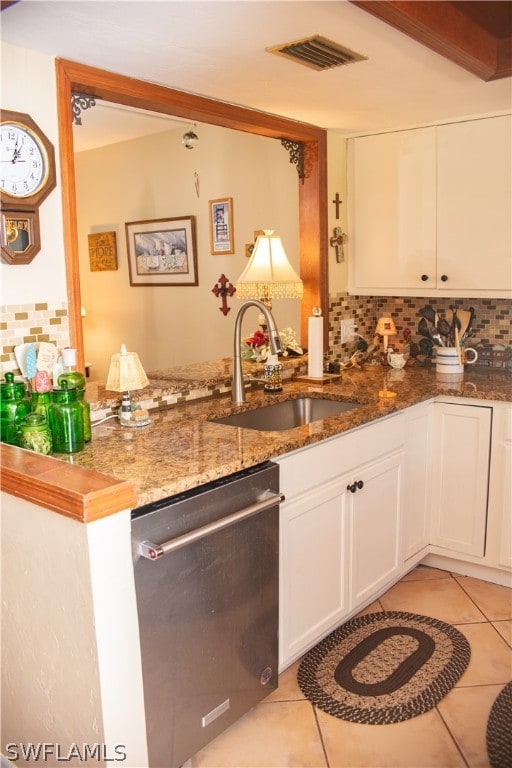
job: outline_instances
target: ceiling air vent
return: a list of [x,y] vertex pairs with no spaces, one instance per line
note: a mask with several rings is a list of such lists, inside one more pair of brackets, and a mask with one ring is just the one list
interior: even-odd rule
[[366,60],[366,57],[321,36],[317,35],[311,37],[265,49],[269,52],[289,58],[316,70],[323,70],[356,62]]

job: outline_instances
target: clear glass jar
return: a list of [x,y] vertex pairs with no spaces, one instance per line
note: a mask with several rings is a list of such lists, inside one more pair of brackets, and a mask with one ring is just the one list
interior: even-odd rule
[[40,413],[30,413],[22,421],[20,427],[20,447],[42,454],[48,455],[52,453],[52,441],[48,423],[44,415]]
[[78,399],[77,388],[67,388],[67,381],[62,381],[61,388],[53,388],[51,395],[51,403],[49,409],[49,421],[54,453],[71,453],[83,450],[84,446],[83,411]]
[[31,405],[29,400],[28,400],[24,382],[15,382],[13,372],[6,372],[4,382],[0,384],[0,439],[2,442],[14,445],[19,445],[20,435],[20,425],[25,416],[29,414],[31,410]]

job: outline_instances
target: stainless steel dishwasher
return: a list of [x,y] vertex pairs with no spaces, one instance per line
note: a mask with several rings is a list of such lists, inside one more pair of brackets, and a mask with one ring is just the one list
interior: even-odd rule
[[283,498],[279,491],[279,466],[268,462],[167,500],[136,509],[132,514],[133,555],[140,637],[149,762],[153,768],[177,768],[277,687],[279,504]]

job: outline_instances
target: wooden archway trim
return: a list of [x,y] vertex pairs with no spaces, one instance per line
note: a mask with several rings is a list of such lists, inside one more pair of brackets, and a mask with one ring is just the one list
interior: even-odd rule
[[61,174],[64,236],[71,344],[77,348],[78,363],[82,369],[84,365],[79,269],[71,95],[76,92],[114,102],[197,121],[273,138],[285,138],[304,143],[307,160],[307,176],[299,187],[300,269],[304,285],[304,297],[301,307],[301,339],[307,340],[307,319],[314,306],[322,306],[325,322],[324,339],[328,339],[327,221],[327,138],[325,130],[311,125],[176,90],[62,59],[56,59],[56,66],[60,162]]

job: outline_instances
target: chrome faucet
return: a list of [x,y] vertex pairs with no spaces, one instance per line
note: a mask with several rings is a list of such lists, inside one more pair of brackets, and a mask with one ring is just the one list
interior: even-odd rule
[[273,316],[266,306],[260,301],[251,299],[244,302],[239,310],[235,321],[234,338],[233,370],[232,391],[232,401],[236,404],[242,404],[245,400],[244,382],[242,369],[241,346],[241,330],[242,320],[246,310],[251,306],[255,307],[264,315],[267,326],[270,346],[273,354],[278,354],[281,350],[281,346],[280,339]]

